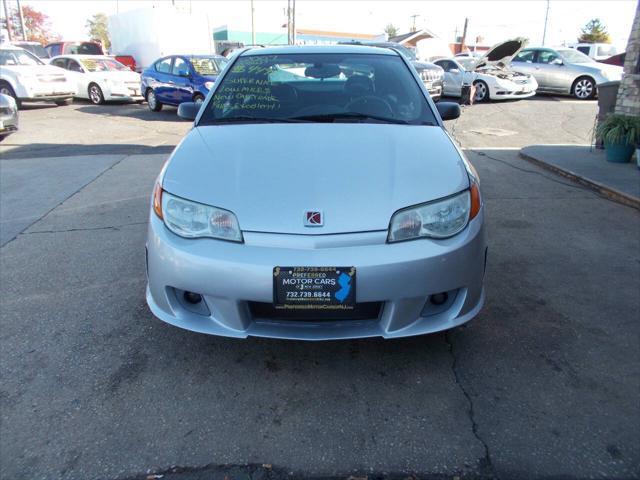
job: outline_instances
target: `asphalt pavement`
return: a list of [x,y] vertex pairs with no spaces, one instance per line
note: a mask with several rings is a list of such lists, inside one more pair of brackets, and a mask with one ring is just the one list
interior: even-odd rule
[[[481,105],[467,109],[452,129],[480,173],[487,214],[489,245],[486,307],[472,323],[447,333],[392,341],[378,339],[316,343],[251,339],[240,341],[191,333],[166,325],[152,317],[145,303],[144,245],[151,187],[172,143],[190,126],[169,116],[154,126],[145,118],[115,120],[132,126],[122,136],[109,113],[102,129],[86,103],[60,108],[61,129],[71,127],[66,150],[58,135],[30,130],[46,109],[22,111],[25,130],[4,142],[0,164],[2,219],[13,231],[0,250],[0,477],[10,479],[142,479],[155,472],[171,479],[205,479],[377,476],[436,478],[638,478],[640,474],[640,351],[638,347],[640,307],[640,217],[637,210],[606,200],[594,192],[518,158],[518,148],[542,128],[535,115],[562,118],[559,108],[580,119],[555,131],[554,143],[584,143],[594,104],[548,99]],[[55,178],[44,198],[37,198],[45,178]],[[74,161],[46,156],[67,151]],[[108,106],[104,109],[140,109],[144,106]],[[81,129],[101,134],[80,139]]]

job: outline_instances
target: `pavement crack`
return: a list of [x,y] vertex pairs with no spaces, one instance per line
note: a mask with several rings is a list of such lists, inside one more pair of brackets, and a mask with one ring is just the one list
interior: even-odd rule
[[492,479],[499,480],[499,477],[496,472],[491,457],[489,446],[480,435],[478,431],[478,424],[475,418],[474,404],[471,396],[461,381],[458,372],[457,365],[458,359],[454,351],[453,343],[450,337],[450,332],[448,331],[443,335],[448,346],[449,352],[452,358],[452,362],[451,367],[455,382],[465,397],[469,405],[468,414],[472,427],[472,432],[474,436],[483,447],[485,453],[484,457],[479,460],[479,473]]
[[34,231],[24,232],[20,235],[43,234],[61,233],[72,232],[86,231],[109,230],[120,230],[122,227],[138,225],[143,225],[149,223],[146,221],[144,222],[136,222],[117,225],[109,226],[97,227],[79,228],[75,228],[59,230],[38,230]]

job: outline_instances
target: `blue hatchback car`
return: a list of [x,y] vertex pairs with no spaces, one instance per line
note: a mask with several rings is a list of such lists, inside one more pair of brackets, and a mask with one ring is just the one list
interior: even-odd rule
[[213,55],[173,55],[159,59],[142,72],[141,83],[141,90],[147,101],[150,110],[157,112],[161,110],[164,104],[176,106],[184,102],[194,102],[199,103],[204,100],[210,89],[227,62],[225,57]]

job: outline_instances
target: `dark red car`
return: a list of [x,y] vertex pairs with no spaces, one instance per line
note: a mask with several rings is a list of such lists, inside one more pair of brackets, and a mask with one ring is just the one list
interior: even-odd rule
[[599,60],[600,63],[602,63],[619,66],[624,66],[625,58],[625,52],[622,52],[622,53],[614,55],[610,57],[603,60]]

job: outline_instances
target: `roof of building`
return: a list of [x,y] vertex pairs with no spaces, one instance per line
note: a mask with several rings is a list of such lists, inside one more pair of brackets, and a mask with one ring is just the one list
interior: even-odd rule
[[437,36],[434,33],[426,29],[416,30],[416,31],[398,35],[389,38],[389,42],[403,43],[418,39],[425,38],[432,38]]
[[322,36],[327,37],[346,38],[350,38],[368,40],[372,40],[379,37],[377,36],[379,35],[371,34],[344,32],[325,31],[321,30],[296,28],[296,34],[311,35]]

